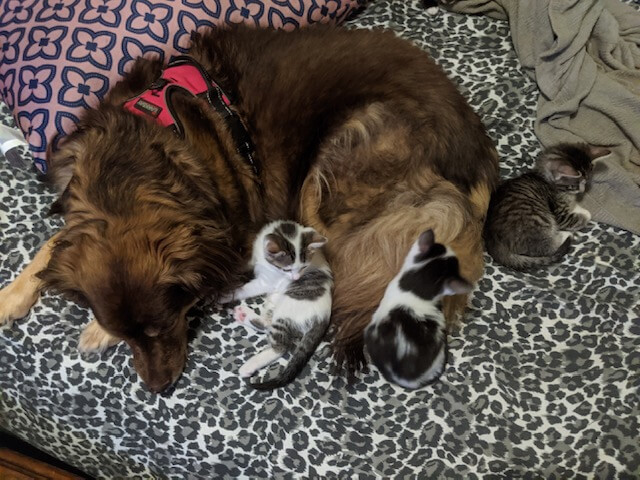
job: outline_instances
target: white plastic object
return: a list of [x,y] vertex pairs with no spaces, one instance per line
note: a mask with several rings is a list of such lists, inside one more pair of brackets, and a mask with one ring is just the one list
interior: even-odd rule
[[21,132],[17,129],[0,124],[0,150],[2,154],[6,156],[8,152],[15,148],[19,146],[28,146],[28,144]]

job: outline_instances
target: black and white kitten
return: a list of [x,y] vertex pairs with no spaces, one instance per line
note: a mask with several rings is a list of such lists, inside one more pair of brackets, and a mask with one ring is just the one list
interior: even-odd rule
[[443,296],[468,293],[473,286],[460,276],[458,260],[453,251],[441,244],[435,242],[433,230],[427,230],[421,234],[408,253],[401,270],[388,286],[381,302],[365,332],[365,345],[372,362],[388,380],[409,389],[419,388],[436,380],[444,369],[446,358],[446,339],[445,320],[441,308],[440,301]]
[[437,14],[439,10],[439,1],[437,0],[423,0],[421,5],[425,8],[428,15],[432,16]]
[[560,144],[543,151],[537,162],[535,170],[503,182],[492,196],[485,226],[486,249],[496,262],[517,270],[524,271],[558,262],[569,250],[572,232],[585,227],[591,219],[590,212],[576,204],[578,199],[583,194],[591,179],[594,160],[611,152],[602,147],[591,147],[585,144]]
[[307,363],[326,333],[331,315],[333,278],[328,264],[321,249],[327,240],[313,229],[291,221],[277,221],[264,226],[254,242],[252,265],[255,278],[234,292],[233,299],[238,300],[260,295],[269,294],[263,306],[261,316],[247,306],[237,306],[233,314],[236,321],[260,330],[268,330],[270,346],[252,357],[238,371],[242,377],[249,378],[260,369],[275,361],[287,352],[292,354],[287,366],[275,378],[259,383],[248,382],[254,389],[267,390],[284,386],[293,380]]

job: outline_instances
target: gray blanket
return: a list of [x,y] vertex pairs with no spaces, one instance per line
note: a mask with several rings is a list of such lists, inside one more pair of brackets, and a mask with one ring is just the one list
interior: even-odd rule
[[613,0],[443,0],[444,6],[452,11],[462,13],[482,13],[495,18],[509,20],[514,47],[524,69],[536,82],[540,90],[535,130],[540,141],[545,147],[563,141],[580,141],[609,147],[613,153],[597,162],[592,188],[585,196],[583,204],[593,215],[594,220],[617,226],[640,234],[640,12],[632,6]]

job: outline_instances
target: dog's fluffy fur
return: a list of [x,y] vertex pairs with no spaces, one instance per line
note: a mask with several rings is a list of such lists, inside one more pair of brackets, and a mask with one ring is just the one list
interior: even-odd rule
[[[262,171],[258,179],[237,151],[226,125],[203,101],[185,96],[173,99],[186,132],[184,141],[152,122],[122,110],[121,102],[145,89],[161,73],[161,62],[138,60],[130,74],[115,86],[100,107],[87,112],[75,133],[67,138],[51,159],[55,180],[63,194],[54,209],[64,212],[67,226],[47,246],[38,263],[0,293],[0,322],[24,315],[40,287],[49,288],[90,304],[99,324],[92,324],[92,337],[123,338],[132,348],[136,370],[151,390],[160,391],[175,381],[184,366],[187,344],[185,313],[199,298],[226,293],[240,282],[240,273],[252,236],[266,220],[292,218],[311,226],[330,239],[327,252],[335,275],[334,323],[336,360],[354,369],[363,363],[362,333],[390,281],[398,271],[409,247],[424,229],[433,227],[437,239],[453,248],[460,260],[462,276],[474,282],[483,269],[481,231],[489,199],[498,177],[496,152],[480,121],[441,70],[420,49],[387,33],[319,27],[290,33],[250,29],[217,30],[195,40],[191,53],[230,94],[254,141]],[[447,321],[453,322],[466,303],[466,298],[451,297],[444,302]],[[47,263],[49,252],[51,256],[38,281],[25,288],[25,276]],[[5,305],[6,296],[23,301],[19,309]]]

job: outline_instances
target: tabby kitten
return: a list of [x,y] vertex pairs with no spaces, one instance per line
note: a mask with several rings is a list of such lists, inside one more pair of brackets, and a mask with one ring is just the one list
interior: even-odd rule
[[610,153],[606,148],[592,147],[585,144],[569,144],[563,143],[545,150],[538,159],[535,170],[524,174],[519,177],[503,182],[492,196],[485,226],[485,236],[486,248],[495,261],[516,270],[524,271],[558,262],[569,250],[572,232],[583,228],[591,219],[590,212],[576,204],[577,200],[584,192],[591,178],[593,160]]
[[458,260],[454,253],[444,245],[435,242],[433,230],[427,230],[421,234],[408,253],[401,270],[388,286],[381,302],[365,332],[365,345],[372,362],[388,380],[409,389],[419,388],[436,380],[444,369],[446,358],[446,341],[445,320],[441,308],[440,301],[443,296],[468,293],[473,286],[460,276]]
[[321,250],[327,239],[311,228],[289,221],[276,221],[265,226],[258,235],[254,243],[252,263],[255,278],[234,293],[234,299],[238,300],[270,293],[263,307],[261,316],[246,306],[237,306],[233,316],[238,322],[260,329],[268,330],[270,346],[252,357],[239,370],[241,377],[248,378],[260,369],[275,361],[288,351],[292,355],[287,365],[275,378],[259,383],[247,382],[251,387],[262,390],[269,390],[286,385],[295,378],[306,364],[323,338],[329,325],[332,302],[331,291],[333,284],[332,272]]

